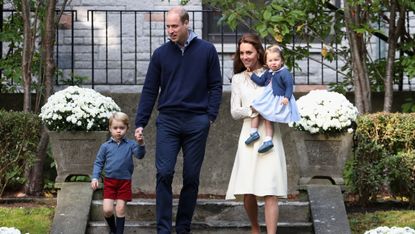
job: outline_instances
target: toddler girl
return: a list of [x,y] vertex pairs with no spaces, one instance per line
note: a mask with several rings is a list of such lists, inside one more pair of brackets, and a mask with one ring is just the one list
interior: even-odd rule
[[260,86],[267,86],[261,96],[253,101],[251,107],[254,111],[258,112],[260,116],[258,116],[252,119],[251,124],[251,132],[249,137],[244,143],[248,145],[254,142],[260,138],[258,131],[259,120],[261,115],[264,121],[266,136],[258,151],[260,153],[264,153],[273,148],[272,138],[273,132],[273,127],[272,122],[286,123],[299,121],[300,117],[293,93],[293,80],[291,75],[287,68],[284,65],[284,59],[281,48],[277,45],[274,45],[267,48],[265,52],[265,60],[269,70],[259,77],[254,72],[250,79]]

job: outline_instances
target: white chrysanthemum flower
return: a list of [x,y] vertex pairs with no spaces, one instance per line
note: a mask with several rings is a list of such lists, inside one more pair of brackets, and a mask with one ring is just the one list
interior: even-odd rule
[[382,227],[377,227],[376,229],[368,230],[370,231],[365,231],[364,234],[415,234],[415,230],[411,228],[407,227],[394,227],[390,228],[385,226],[380,226]]
[[0,234],[21,234],[20,230],[17,229],[13,227],[0,227]]
[[307,95],[300,97],[297,101],[298,108],[301,116],[301,120],[291,125],[301,130],[309,131],[311,133],[317,133],[344,132],[348,131],[352,124],[356,120],[358,113],[357,108],[347,100],[345,96],[336,92],[330,92],[326,90],[312,90]]
[[97,130],[106,130],[108,119],[112,112],[120,111],[119,107],[110,97],[106,97],[91,89],[87,88],[82,88],[74,86],[71,86],[63,90],[57,92],[51,96],[49,98],[46,104],[42,106],[40,116],[42,120],[50,130],[62,130],[60,131],[69,130],[82,131]]

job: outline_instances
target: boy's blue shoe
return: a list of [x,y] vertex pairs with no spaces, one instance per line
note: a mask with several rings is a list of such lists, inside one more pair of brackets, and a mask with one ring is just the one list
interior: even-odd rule
[[259,146],[258,152],[260,153],[264,153],[268,151],[272,148],[273,148],[274,144],[273,146],[272,140],[268,140],[270,141],[264,141],[260,147]]
[[249,138],[245,141],[245,144],[249,145],[250,144],[254,142],[260,138],[260,136],[258,132],[257,131],[255,132],[250,134]]

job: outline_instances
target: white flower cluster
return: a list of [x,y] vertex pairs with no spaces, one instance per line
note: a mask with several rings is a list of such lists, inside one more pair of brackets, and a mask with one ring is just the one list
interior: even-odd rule
[[21,232],[17,229],[13,227],[0,227],[0,234],[21,234]]
[[120,111],[119,107],[110,97],[106,97],[91,89],[87,88],[82,88],[75,86],[71,86],[63,90],[57,92],[51,96],[49,98],[47,102],[41,109],[41,114],[39,115],[49,130],[58,131],[87,131],[106,130],[108,127],[108,119],[113,112]]
[[411,228],[407,227],[391,227],[391,228],[384,226],[380,227],[378,227],[378,228],[363,232],[365,233],[363,234],[415,234],[415,230]]
[[312,90],[306,95],[299,98],[297,102],[298,107],[301,118],[299,122],[289,124],[300,130],[307,131],[313,134],[316,133],[340,133],[347,130],[350,134],[353,130],[351,127],[352,123],[356,120],[358,113],[357,108],[347,100],[345,96],[336,92],[330,92],[326,90]]

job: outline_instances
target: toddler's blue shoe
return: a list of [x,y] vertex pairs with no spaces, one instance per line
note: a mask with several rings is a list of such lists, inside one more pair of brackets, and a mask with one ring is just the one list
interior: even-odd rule
[[258,152],[260,153],[264,153],[268,151],[273,148],[274,144],[273,146],[272,140],[268,141],[264,141],[260,147],[259,146]]
[[249,138],[245,141],[245,144],[249,145],[250,144],[254,142],[260,138],[260,136],[258,132],[257,131],[255,132],[250,134]]

